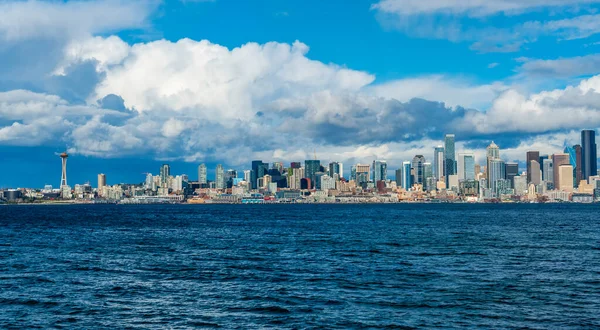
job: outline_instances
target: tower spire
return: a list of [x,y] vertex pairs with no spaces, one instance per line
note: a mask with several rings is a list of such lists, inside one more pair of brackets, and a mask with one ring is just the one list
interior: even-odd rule
[[60,155],[62,162],[62,169],[61,182],[60,187],[67,186],[67,174],[66,170],[68,154],[65,152],[64,152]]

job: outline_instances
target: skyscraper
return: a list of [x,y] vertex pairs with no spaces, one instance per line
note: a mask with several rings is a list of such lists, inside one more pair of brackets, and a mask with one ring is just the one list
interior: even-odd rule
[[528,175],[530,175],[530,180],[532,180],[528,183],[531,183],[535,185],[540,185],[542,181],[541,174],[541,167],[538,161],[536,160],[531,160],[530,163],[530,172],[528,172]]
[[387,162],[383,160],[375,160],[373,163],[373,182],[384,181],[388,180],[387,179]]
[[498,146],[492,141],[490,145],[486,148],[486,156],[487,164],[486,169],[487,177],[487,182],[489,186],[489,188],[492,188],[492,184],[493,182],[491,179],[490,175],[491,169],[490,171],[491,161],[494,160],[499,160],[500,158],[500,150]]
[[434,161],[432,165],[433,167],[433,174],[436,179],[439,180],[445,175],[444,160],[444,147],[442,146],[437,146],[434,150]]
[[548,158],[547,159],[543,159],[543,165],[542,163],[543,172],[542,170],[543,176],[543,181],[549,183],[553,183],[554,181],[554,176],[553,163],[552,159]]
[[336,173],[340,179],[341,178],[343,177],[343,164],[338,162],[331,162],[329,165],[329,176],[333,178]]
[[447,134],[445,137],[445,146],[444,150],[445,164],[445,172],[444,174],[446,178],[446,183],[448,187],[448,176],[456,174],[456,166],[455,143],[455,134]]
[[[519,175],[519,172],[518,163],[507,163],[505,164],[506,168],[506,171],[505,169],[506,175],[506,179],[510,182],[512,187],[515,188],[514,183],[514,178]],[[526,177],[523,178],[526,180]]]
[[170,174],[170,166],[167,164],[163,164],[160,168],[159,174],[160,172],[160,178],[161,188],[167,187],[168,181]]
[[597,147],[595,139],[595,130],[585,130],[581,132],[582,159],[582,180],[588,180],[592,176],[598,175],[597,162]]
[[258,187],[258,179],[263,177],[266,173],[266,170],[264,164],[262,160],[254,160],[256,161],[252,161],[251,183],[251,188],[253,189],[257,189]]
[[428,191],[431,190],[435,189],[436,181],[434,177],[433,176],[433,167],[431,163],[427,162],[426,162],[424,163],[423,164],[423,174],[424,186]]
[[396,185],[398,188],[402,187],[402,168],[400,168],[395,171],[395,179]]
[[490,187],[495,194],[498,190],[498,181],[505,180],[506,176],[505,168],[506,169],[504,161],[498,158],[488,160],[489,165],[488,170],[489,183]]
[[575,175],[575,180],[574,184],[577,188],[583,179],[583,174],[582,161],[583,163],[582,154],[582,149],[581,145],[575,145],[573,147],[575,151],[576,159],[575,166],[576,166],[574,170],[575,172],[574,177]]
[[207,168],[205,164],[200,164],[198,167],[198,181],[200,185],[206,185],[207,183]]
[[473,153],[458,153],[457,165],[458,171],[457,171],[459,181],[470,180],[475,180],[475,161]]
[[370,170],[370,166],[365,164],[357,164],[355,167],[355,174],[356,178],[355,180],[356,184],[365,187],[367,183],[369,180]]
[[305,160],[305,178],[306,178],[310,179],[311,185],[310,189],[311,189],[315,188],[316,180],[316,173],[320,171],[320,160]]
[[573,166],[569,164],[565,164],[567,165],[562,165],[558,166],[558,174],[559,179],[558,180],[559,184],[560,185],[556,186],[558,190],[570,192],[574,191],[573,190],[574,183],[573,180]]
[[226,188],[226,184],[225,173],[223,166],[219,163],[216,168],[215,175],[215,187],[218,189],[222,189]]
[[[552,157],[553,168],[554,174],[553,181],[555,189],[560,189],[560,188],[562,184],[560,181],[560,175],[559,177],[560,167],[563,165],[570,165],[570,162],[569,155],[564,153],[562,154],[554,154]],[[572,167],[571,165],[571,169],[572,171]],[[572,178],[571,180],[572,183]],[[571,176],[572,177],[572,173]]]
[[540,156],[539,151],[528,151],[526,154],[527,177],[527,182],[528,184],[532,182],[532,178],[531,173],[532,173],[531,166],[531,162],[534,161],[538,162],[539,165],[539,160]]
[[99,174],[98,175],[98,187],[97,185],[98,191],[101,191],[104,186],[106,186],[106,175],[102,173],[101,173]]
[[413,184],[412,183],[411,166],[411,162],[407,161],[403,161],[402,172],[402,186],[405,190],[409,190],[411,189]]
[[422,155],[417,155],[413,158],[412,162],[413,176],[412,180],[412,184],[424,184],[424,164],[426,161],[425,157]]

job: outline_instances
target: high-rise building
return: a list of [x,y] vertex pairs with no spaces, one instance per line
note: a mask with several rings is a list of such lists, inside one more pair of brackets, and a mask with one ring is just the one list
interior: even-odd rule
[[375,160],[373,163],[373,182],[383,181],[387,181],[387,162],[383,160]]
[[215,175],[215,187],[218,189],[225,189],[226,187],[226,183],[225,172],[223,167],[220,163],[216,166]]
[[155,188],[153,184],[154,182],[153,176],[151,173],[147,173],[146,175],[145,184],[145,189],[150,190],[155,190]]
[[411,162],[407,161],[403,161],[402,172],[402,187],[406,190],[410,190],[413,186],[412,182],[411,167],[412,169]]
[[582,149],[581,145],[576,145],[572,148],[574,148],[576,157],[574,173],[575,179],[574,186],[575,184],[576,188],[583,179],[582,153]]
[[548,159],[543,159],[543,165],[542,163],[543,172],[542,170],[543,176],[543,181],[549,183],[553,183],[554,181],[554,175],[553,162],[551,158],[546,158]]
[[395,171],[395,179],[396,185],[398,188],[402,187],[402,168],[400,168]]
[[562,165],[558,166],[558,179],[559,185],[557,186],[558,190],[569,192],[572,192],[574,184],[573,179],[573,166],[569,164],[565,164],[567,165]]
[[[561,190],[560,189],[560,188],[562,184],[560,181],[559,172],[560,174],[560,167],[564,165],[570,165],[570,162],[569,155],[564,153],[562,154],[555,154],[552,156],[552,160],[554,173],[553,181],[555,189]],[[571,172],[571,176],[572,178],[572,174]],[[571,182],[573,181],[571,178]],[[571,168],[572,170],[572,165]]]
[[539,151],[528,151],[526,154],[527,177],[528,184],[532,182],[532,177],[531,172],[532,174],[531,165],[531,161],[535,161],[539,163],[540,154]]
[[457,172],[459,181],[470,180],[475,180],[475,159],[473,153],[459,153],[457,161],[458,173]]
[[526,194],[527,192],[528,187],[527,182],[527,177],[525,176],[515,176],[513,179],[513,185],[514,191],[516,196],[522,196]]
[[320,160],[305,160],[305,177],[310,179],[311,184],[311,188],[309,189],[314,189],[316,184],[316,173],[321,171],[320,170]]
[[444,154],[444,147],[442,146],[437,146],[434,150],[433,175],[438,180],[445,176],[444,159],[445,159]]
[[278,171],[280,175],[282,175],[284,171],[284,167],[283,162],[274,162],[272,168]]
[[497,158],[487,160],[489,164],[488,169],[488,175],[490,187],[494,192],[498,191],[497,186],[497,181],[506,179],[506,169],[504,161],[498,158]]
[[528,183],[532,183],[537,186],[541,184],[542,180],[541,173],[541,167],[538,161],[536,160],[531,160],[530,163],[530,172],[528,172],[531,181]]
[[328,167],[329,167],[329,176],[333,178],[335,174],[337,174],[339,179],[343,177],[343,164],[338,162],[331,162]]
[[[519,175],[519,172],[518,163],[507,163],[505,164],[506,168],[506,179],[510,182],[512,187],[514,188],[514,178]],[[526,177],[523,178],[526,180]]]
[[448,177],[451,175],[455,175],[457,171],[456,165],[455,142],[455,134],[447,134],[445,137],[445,146],[444,150],[445,166],[445,172],[444,174],[446,178],[447,187],[448,185]]
[[98,191],[102,191],[101,190],[105,185],[106,187],[106,175],[102,173],[101,173],[99,174],[98,175]]
[[582,180],[588,180],[590,176],[594,176],[598,174],[597,160],[597,147],[595,139],[595,130],[583,130],[581,133],[582,159]]
[[432,190],[435,185],[436,180],[434,179],[433,174],[433,167],[431,163],[427,162],[426,162],[424,163],[423,164],[423,182],[424,188],[428,190]]
[[367,182],[369,181],[370,173],[370,165],[362,164],[357,164],[355,167],[355,174],[356,178],[355,180],[356,184],[361,186],[366,187]]
[[235,179],[237,179],[237,171],[233,169],[229,169],[228,171],[227,169],[225,180],[226,178],[226,188],[230,188],[233,187]]
[[549,159],[549,156],[547,155],[540,155],[539,162],[541,166],[542,178],[543,181],[544,179],[544,160]]
[[301,168],[302,166],[301,162],[292,162],[291,161],[290,166],[292,169]]
[[251,183],[251,188],[254,189],[258,189],[258,179],[263,177],[267,172],[268,168],[262,160],[254,160],[256,161],[252,161]]
[[206,185],[208,181],[207,176],[207,168],[205,164],[200,164],[198,167],[198,181],[200,185]]
[[245,181],[250,184],[252,179],[252,170],[244,170],[244,181]]
[[426,161],[425,157],[422,155],[417,155],[413,158],[412,163],[413,175],[412,184],[419,184],[423,185],[424,183],[424,164]]
[[499,160],[500,158],[500,148],[492,141],[490,145],[486,148],[486,158],[487,164],[486,169],[487,175],[486,180],[487,178],[487,183],[490,185],[489,188],[492,188],[492,185],[493,181],[491,180],[490,173],[490,164],[492,160]]
[[170,166],[167,164],[163,164],[160,168],[159,174],[160,176],[160,180],[161,188],[168,187],[168,182],[170,175]]

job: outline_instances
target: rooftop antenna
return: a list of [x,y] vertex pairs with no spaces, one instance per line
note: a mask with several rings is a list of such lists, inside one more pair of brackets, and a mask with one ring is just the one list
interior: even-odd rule
[[316,151],[316,147],[314,150],[314,160],[317,160]]

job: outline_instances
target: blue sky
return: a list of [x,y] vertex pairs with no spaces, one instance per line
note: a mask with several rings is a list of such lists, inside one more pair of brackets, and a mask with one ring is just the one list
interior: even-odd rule
[[444,133],[456,133],[459,152],[473,152],[482,160],[485,146],[493,139],[502,149],[502,157],[509,161],[522,161],[526,151],[559,152],[565,144],[578,144],[579,129],[597,129],[600,125],[600,0],[491,1],[423,0],[321,1],[312,0],[200,1],[0,1],[0,155],[0,187],[40,186],[59,183],[60,160],[54,153],[69,150],[69,183],[95,182],[96,173],[106,172],[108,183],[143,181],[143,172],[157,172],[161,162],[171,163],[174,173],[186,173],[195,180],[197,164],[205,161],[211,169],[218,163],[241,170],[247,168],[252,159],[291,162],[312,158],[314,149],[323,161],[340,161],[349,164],[387,158],[392,169],[419,153],[430,159]]

